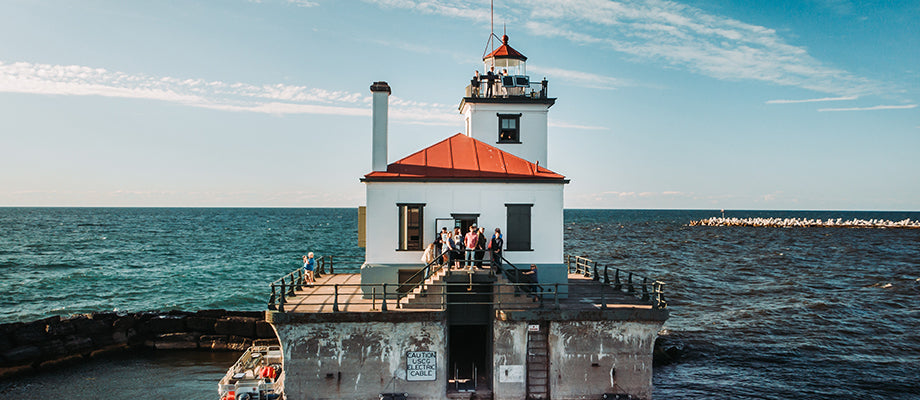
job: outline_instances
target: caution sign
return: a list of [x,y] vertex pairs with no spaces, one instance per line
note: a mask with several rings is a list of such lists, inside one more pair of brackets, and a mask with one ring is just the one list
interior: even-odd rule
[[407,356],[406,363],[407,367],[406,376],[407,381],[431,381],[436,380],[437,362],[436,352],[426,351],[420,351],[416,352],[407,352]]

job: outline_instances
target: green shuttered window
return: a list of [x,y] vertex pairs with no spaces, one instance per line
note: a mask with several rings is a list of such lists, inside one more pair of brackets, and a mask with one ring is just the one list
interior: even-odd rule
[[507,220],[506,249],[510,251],[531,251],[531,216],[532,204],[506,204],[507,216]]

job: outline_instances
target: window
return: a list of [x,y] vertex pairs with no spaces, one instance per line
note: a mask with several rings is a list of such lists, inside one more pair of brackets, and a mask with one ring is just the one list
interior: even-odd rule
[[507,218],[506,249],[510,251],[531,251],[531,214],[532,204],[506,204]]
[[499,121],[499,128],[498,143],[520,143],[520,118],[522,114],[497,114]]
[[422,239],[423,204],[398,204],[399,214],[398,250],[423,250]]

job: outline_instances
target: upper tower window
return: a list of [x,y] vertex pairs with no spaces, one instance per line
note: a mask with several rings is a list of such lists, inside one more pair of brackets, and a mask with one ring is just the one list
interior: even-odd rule
[[520,138],[520,118],[522,114],[518,113],[519,114],[497,114],[499,124],[498,143],[521,143]]

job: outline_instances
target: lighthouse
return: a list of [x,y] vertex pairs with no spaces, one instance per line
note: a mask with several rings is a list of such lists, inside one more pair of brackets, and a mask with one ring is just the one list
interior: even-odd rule
[[[458,108],[464,119],[464,129],[388,164],[388,98],[396,89],[383,80],[369,86],[373,96],[369,172],[359,178],[366,188],[366,205],[359,210],[359,242],[365,249],[365,259],[358,274],[322,271],[314,284],[307,286],[297,271],[275,282],[266,317],[277,334],[283,352],[283,391],[286,398],[358,399],[651,399],[652,346],[669,312],[661,294],[661,283],[615,268],[610,270],[588,260],[563,254],[563,196],[568,177],[547,167],[547,114],[557,99],[550,97],[547,78],[536,82],[527,74],[526,57],[510,45],[506,35],[499,46],[484,54],[482,69],[470,78],[457,77],[457,90],[465,89]],[[425,253],[443,230],[469,232],[482,227],[487,238],[502,232],[501,255],[477,262],[476,249],[468,250],[459,269]]]

